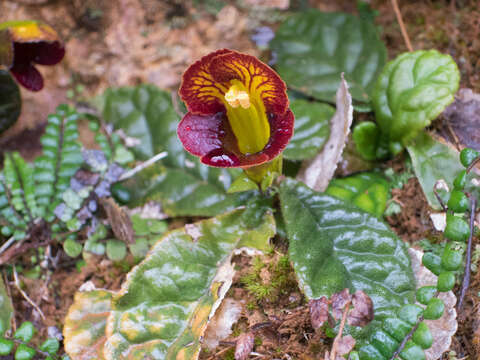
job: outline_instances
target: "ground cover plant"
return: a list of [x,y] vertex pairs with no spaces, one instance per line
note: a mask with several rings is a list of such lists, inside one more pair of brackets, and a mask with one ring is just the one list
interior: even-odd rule
[[[181,33],[204,16],[225,21],[216,25],[225,36],[246,18],[256,24],[254,40],[264,52],[257,56],[219,41],[183,65],[171,86],[140,83],[157,63],[148,63],[160,50],[148,53],[151,26],[131,36],[135,15],[116,24],[115,11],[127,5],[120,1],[108,7],[73,4],[71,9],[84,11],[76,20],[86,35],[104,39],[119,58],[124,35],[141,43],[129,42],[133,59],[124,70],[113,63],[103,68],[103,75],[138,74],[136,79],[92,90],[81,73],[72,73],[61,103],[43,121],[36,151],[23,151],[21,135],[11,135],[28,111],[31,92],[48,93],[55,73],[40,73],[34,65],[54,65],[50,71],[77,63],[80,44],[66,47],[55,29],[43,22],[11,18],[0,24],[0,118],[6,138],[20,139],[12,146],[5,142],[0,180],[0,357],[20,359],[362,359],[451,359],[477,355],[478,247],[477,211],[480,154],[474,125],[469,135],[462,131],[462,121],[478,111],[478,95],[459,89],[466,72],[460,60],[443,46],[412,46],[396,0],[385,5],[357,2],[350,11],[331,11],[303,1],[282,9],[267,2],[249,7],[243,2],[169,2],[164,8],[141,2],[142,14],[165,13],[166,34]],[[376,15],[388,8],[407,49],[390,48],[385,36],[393,31]],[[40,1],[36,6],[55,12],[69,9]],[[110,21],[111,33],[98,31]],[[131,0],[131,14],[141,10]],[[139,58],[146,62],[141,76]],[[195,36],[182,40],[193,44]],[[83,61],[90,62],[84,50]]]

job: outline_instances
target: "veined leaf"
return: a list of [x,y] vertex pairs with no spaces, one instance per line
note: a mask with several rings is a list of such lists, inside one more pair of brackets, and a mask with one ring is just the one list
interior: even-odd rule
[[454,100],[454,95],[459,86],[460,75],[457,65],[449,55],[442,54],[435,50],[421,50],[402,54],[385,66],[377,80],[372,98],[372,102],[378,124],[382,134],[389,143],[390,151],[394,154],[398,153],[409,141],[413,139]]
[[43,154],[35,159],[35,173],[34,171],[36,185],[35,190],[41,216],[47,217],[51,217],[57,205],[63,201],[62,197],[64,192],[70,186],[70,179],[80,167],[83,161],[81,153],[81,147],[78,141],[78,132],[77,121],[79,117],[75,110],[65,105],[60,105],[57,109],[55,114],[48,115],[48,122],[45,132],[41,139],[43,147]]
[[248,194],[226,194],[236,175],[240,174],[239,170],[230,170],[208,167],[200,163],[197,159],[186,152],[177,137],[176,130],[180,119],[173,107],[170,93],[161,90],[151,85],[144,85],[133,88],[122,88],[114,90],[107,90],[104,96],[103,114],[105,121],[113,124],[115,128],[122,129],[128,136],[141,140],[134,150],[138,158],[145,160],[160,152],[167,150],[168,156],[155,165],[145,170],[124,184],[131,194],[129,205],[136,206],[143,204],[148,201],[157,201],[161,203],[165,212],[172,216],[214,216],[243,204]]
[[8,295],[2,278],[0,275],[0,338],[8,330],[10,329],[10,322],[13,315],[13,308],[10,297]]
[[271,49],[277,56],[275,67],[289,87],[303,92],[318,99],[331,102],[335,102],[335,94],[339,86],[341,73],[345,72],[345,78],[348,82],[353,99],[360,102],[369,102],[374,83],[386,60],[386,48],[379,38],[376,27],[372,22],[363,20],[351,15],[343,13],[326,13],[315,10],[310,10],[289,17],[278,29],[270,45]]
[[371,173],[363,173],[351,176],[345,178],[333,179],[326,190],[325,193],[340,199],[345,200],[354,204],[363,210],[368,212],[380,218],[384,213],[389,196],[389,184],[383,176],[377,173]]
[[434,188],[436,181],[443,179],[452,190],[453,182],[458,173],[465,169],[460,162],[458,152],[450,148],[446,145],[434,140],[428,133],[421,133],[407,148],[411,158],[414,171],[422,187],[422,189],[430,205],[437,210],[441,209],[440,205],[434,193]]
[[388,227],[385,223],[373,216],[341,200],[314,191],[301,183],[287,179],[280,187],[281,208],[285,221],[289,242],[289,253],[301,287],[308,298],[329,297],[334,293],[348,287],[351,291],[362,290],[370,296],[374,304],[375,321],[379,321],[386,316],[393,314],[397,307],[414,300],[415,284],[409,258],[404,244]]
[[[20,115],[21,109],[21,100],[19,87],[10,75],[8,71],[0,69],[0,134],[15,123]],[[0,58],[1,56],[1,43],[0,45]],[[0,36],[1,38],[1,31]]]
[[76,292],[74,302],[70,308],[66,317],[63,333],[65,338],[64,342],[66,352],[75,360],[87,360],[94,359],[103,360],[103,348],[105,341],[105,330],[107,319],[111,310],[111,301],[113,293],[106,290],[92,290],[94,291]]
[[[275,233],[275,223],[271,213],[266,213],[256,227],[248,228],[242,220],[243,210],[235,211],[207,220],[187,225],[182,229],[175,230],[168,233],[157,242],[143,261],[130,272],[119,293],[114,295],[106,326],[106,342],[102,353],[107,360],[140,359],[192,360],[197,358],[200,348],[200,339],[204,332],[209,320],[217,308],[231,284],[234,271],[230,262],[233,251],[244,247],[264,250],[268,249],[268,241]],[[84,321],[71,309],[66,325],[79,318],[76,328],[87,329],[89,320]],[[88,347],[90,343],[100,344],[105,338],[88,333],[79,336],[89,339],[82,345]],[[66,348],[73,360],[83,359],[69,351],[73,348],[80,355],[82,347],[66,344]],[[74,341],[73,336],[66,337],[66,343]],[[79,308],[82,304],[74,304],[72,309]],[[103,328],[103,314],[101,320]]]
[[4,169],[5,183],[11,195],[11,202],[15,210],[19,213],[24,214],[25,221],[30,222],[36,218],[37,214],[37,208],[35,196],[35,189],[33,173],[33,169],[31,165],[25,162],[25,161],[17,151],[12,153],[6,153],[5,156]]
[[292,160],[302,160],[314,157],[322,148],[330,135],[329,121],[335,112],[335,109],[329,105],[315,102],[310,102],[299,99],[292,102],[290,107],[295,116],[295,127],[293,136],[282,155],[287,159]]

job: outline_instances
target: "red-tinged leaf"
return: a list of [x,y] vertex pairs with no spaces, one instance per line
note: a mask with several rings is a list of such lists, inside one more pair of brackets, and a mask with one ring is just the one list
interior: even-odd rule
[[347,335],[343,337],[337,342],[337,354],[342,356],[347,354],[351,352],[352,351],[354,347],[356,342],[354,338],[350,335]]
[[332,310],[332,314],[335,319],[338,320],[341,318],[346,305],[351,302],[352,298],[347,287],[340,292],[333,294],[331,298]]
[[244,333],[239,336],[237,342],[235,352],[235,360],[246,360],[251,352],[252,352],[254,344],[254,336],[252,332],[247,332],[249,333]]
[[322,297],[319,299],[314,299],[309,301],[309,307],[311,319],[312,327],[315,329],[320,328],[329,317],[328,307],[330,303],[326,297]]
[[349,313],[347,316],[347,323],[352,326],[358,326],[362,327],[365,326],[373,320],[374,316],[373,302],[369,296],[364,292],[360,290],[357,290],[352,298],[353,309]]

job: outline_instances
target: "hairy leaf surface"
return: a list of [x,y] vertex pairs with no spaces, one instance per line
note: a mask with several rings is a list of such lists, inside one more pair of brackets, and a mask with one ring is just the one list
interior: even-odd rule
[[453,182],[458,173],[464,169],[459,160],[459,153],[450,148],[446,145],[434,140],[428,133],[421,133],[407,148],[411,158],[414,171],[422,187],[422,189],[430,205],[436,209],[441,209],[440,205],[433,191],[436,181],[443,179],[452,190]]
[[460,75],[457,65],[449,55],[442,54],[435,50],[421,50],[402,54],[385,66],[377,80],[372,98],[372,102],[378,124],[382,134],[390,144],[390,150],[394,155],[404,145],[414,138],[454,100],[454,95],[459,85]]
[[293,137],[282,154],[286,159],[293,160],[302,160],[314,157],[322,148],[330,135],[329,121],[335,112],[334,108],[326,104],[313,102],[309,102],[305,100],[298,99],[291,103],[290,107],[295,116],[295,127]]
[[281,209],[285,220],[289,243],[289,253],[301,287],[309,299],[330,295],[348,287],[351,291],[362,290],[370,296],[374,304],[376,320],[380,320],[385,316],[392,314],[397,307],[413,300],[415,284],[409,258],[403,243],[389,228],[385,223],[373,216],[343,201],[327,195],[315,192],[303,184],[292,180],[285,180],[280,187]]
[[375,81],[386,60],[386,48],[379,38],[377,30],[372,22],[363,20],[351,15],[343,13],[324,13],[317,10],[310,10],[289,17],[278,29],[270,46],[276,57],[275,67],[289,87],[299,90],[318,99],[333,102],[335,101],[335,94],[340,82],[340,73],[345,72],[345,78],[349,84],[353,99],[360,102],[368,102]]
[[340,199],[345,200],[354,204],[360,208],[380,218],[384,213],[389,196],[389,184],[383,176],[377,173],[371,173],[363,173],[343,178],[333,179],[326,190],[326,193]]
[[159,201],[168,215],[173,216],[214,216],[244,203],[245,194],[226,194],[228,189],[232,183],[235,175],[240,174],[238,170],[233,171],[209,167],[201,164],[197,159],[186,152],[177,137],[176,131],[180,118],[173,106],[170,93],[160,90],[152,85],[143,85],[135,88],[122,88],[115,90],[107,90],[104,96],[103,115],[106,121],[111,123],[118,129],[122,129],[127,135],[139,139],[139,143],[134,149],[138,157],[144,160],[163,151],[168,151],[168,156],[159,163],[143,171],[125,184],[126,188],[131,192],[131,198],[129,204],[135,206],[140,205],[150,200]]

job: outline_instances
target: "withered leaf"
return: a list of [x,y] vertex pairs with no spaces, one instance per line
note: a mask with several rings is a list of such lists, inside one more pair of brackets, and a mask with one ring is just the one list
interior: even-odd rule
[[332,295],[331,299],[332,305],[332,313],[333,317],[337,320],[341,319],[343,311],[346,305],[351,302],[352,298],[347,287],[341,291]]
[[246,360],[251,352],[252,352],[254,344],[254,336],[252,332],[246,332],[248,333],[244,333],[239,336],[236,344],[235,355],[235,360]]
[[365,326],[372,321],[374,316],[373,303],[371,299],[367,294],[360,290],[357,290],[352,298],[353,308],[347,316],[347,323],[352,326],[358,326],[362,327]]
[[101,198],[100,202],[106,213],[110,225],[116,238],[127,243],[134,243],[134,233],[131,220],[127,213],[119,206],[116,203],[112,198]]
[[328,312],[329,301],[326,297],[322,297],[319,299],[313,299],[309,301],[309,305],[312,327],[315,329],[320,328],[324,322],[328,320],[329,313]]
[[347,335],[343,337],[337,342],[337,348],[336,348],[338,355],[342,356],[347,354],[351,352],[352,351],[354,347],[356,342],[354,338],[350,335]]

